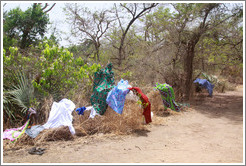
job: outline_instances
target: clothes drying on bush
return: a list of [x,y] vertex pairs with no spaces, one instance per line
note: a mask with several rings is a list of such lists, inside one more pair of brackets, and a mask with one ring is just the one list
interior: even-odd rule
[[209,94],[209,96],[212,96],[213,92],[214,85],[209,82],[208,80],[204,79],[197,78],[194,82],[194,83],[198,83],[200,85],[204,88],[206,88]]
[[130,87],[132,88],[128,88],[128,89],[133,91],[137,96],[139,96],[140,99],[142,103],[144,110],[143,114],[145,118],[146,124],[150,123],[151,121],[152,123],[151,116],[151,104],[148,99],[148,97],[144,94],[143,93],[140,89],[139,87]]
[[161,95],[162,100],[165,108],[170,108],[175,111],[179,112],[180,110],[180,109],[176,102],[175,101],[175,95],[172,87],[169,85],[165,83],[166,84],[159,84],[157,83],[155,88],[158,89]]
[[79,115],[84,115],[84,112],[87,111],[91,111],[90,114],[89,118],[93,118],[97,115],[101,115],[97,113],[93,107],[94,106],[87,106],[89,107],[85,107],[77,108],[76,111],[77,111]]
[[46,129],[53,128],[57,128],[61,126],[68,126],[71,133],[74,134],[75,134],[75,130],[72,124],[72,118],[73,120],[72,112],[75,108],[75,104],[70,100],[66,99],[62,99],[61,101],[57,103],[58,102],[53,102],[49,116],[47,123],[46,123],[42,126]]
[[85,108],[87,109],[84,111],[89,111],[90,109],[91,112],[89,118],[93,118],[97,115],[101,116],[99,115],[101,114],[98,114],[94,108],[92,107],[94,106],[90,106]]
[[36,138],[40,132],[44,130],[45,128],[41,125],[37,125],[33,126],[31,128],[27,128],[25,132],[27,135],[33,138]]
[[116,112],[120,114],[122,114],[126,97],[129,91],[128,87],[131,87],[128,83],[127,79],[125,82],[122,78],[118,83],[108,94],[106,101],[109,106]]
[[84,115],[84,111],[86,110],[86,107],[80,107],[82,108],[77,108],[76,111],[78,114],[79,115]]
[[27,118],[25,124],[22,126],[18,128],[6,129],[3,133],[3,139],[8,139],[12,141],[13,142],[19,138],[19,136],[20,138],[22,134],[25,133],[26,129],[27,129],[30,122],[30,119],[31,115],[36,114],[36,110],[33,108],[29,108],[27,112],[28,114],[27,113]]
[[134,94],[132,91],[128,91],[130,92],[126,95],[125,99],[126,97],[126,100],[130,100],[138,102],[136,101],[138,101],[138,97],[135,95]]
[[106,100],[108,93],[113,87],[114,89],[114,74],[112,70],[112,65],[110,62],[104,69],[99,70],[101,71],[95,72],[94,77],[93,92],[90,99],[92,105],[98,114],[102,115],[104,114],[106,110],[108,105],[107,106]]
[[19,127],[20,128],[16,128],[6,129],[3,133],[3,139],[8,139],[12,141],[13,142],[17,140],[24,132],[25,134],[25,130],[27,129],[30,119],[28,119],[23,126]]

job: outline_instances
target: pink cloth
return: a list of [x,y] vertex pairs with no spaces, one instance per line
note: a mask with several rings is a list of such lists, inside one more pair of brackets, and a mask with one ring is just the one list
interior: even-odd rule
[[29,119],[22,127],[16,128],[6,129],[3,133],[3,139],[8,139],[12,141],[16,140],[17,138],[21,136],[21,133],[22,135],[25,131],[29,123]]

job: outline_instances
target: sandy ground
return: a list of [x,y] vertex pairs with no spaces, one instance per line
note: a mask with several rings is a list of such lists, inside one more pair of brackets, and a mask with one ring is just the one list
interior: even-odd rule
[[148,125],[146,130],[139,131],[131,135],[125,136],[103,135],[103,134],[87,137],[81,137],[71,141],[60,141],[45,143],[42,148],[46,148],[45,154],[41,155],[30,155],[27,151],[30,147],[17,150],[5,150],[3,153],[3,162],[6,163],[160,163],[221,163],[243,163],[243,145],[243,87],[241,86],[235,91],[214,94],[213,98],[205,97],[196,101],[189,110],[166,117],[163,117],[166,121],[157,125],[154,123]]

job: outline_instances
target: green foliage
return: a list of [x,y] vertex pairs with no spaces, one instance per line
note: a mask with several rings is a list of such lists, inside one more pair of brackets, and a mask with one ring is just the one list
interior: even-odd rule
[[13,85],[13,86],[10,91],[7,92],[7,93],[9,96],[10,101],[14,104],[20,107],[22,113],[25,113],[31,105],[31,102],[34,98],[34,89],[31,83],[26,77],[24,73],[19,72],[19,73],[16,74],[15,77],[17,81],[17,85]]
[[39,41],[39,36],[43,37],[47,29],[47,25],[49,22],[49,18],[47,14],[43,12],[42,8],[41,10],[41,5],[37,4],[33,4],[31,8],[30,6],[26,11],[23,11],[19,8],[14,9],[10,10],[7,14],[4,15],[4,23],[3,27],[4,37],[4,47],[6,50],[11,46],[15,46],[12,44],[18,44],[21,48],[25,48],[32,44],[37,44],[38,39]]
[[203,77],[209,81],[210,83],[214,84],[214,85],[218,83],[219,81],[217,77],[213,75],[209,75],[203,72],[202,71],[202,75],[201,73],[202,77]]
[[220,80],[217,76],[213,75],[209,75],[203,72],[202,71],[202,75],[201,76],[206,79],[211,83],[214,85],[214,89],[218,91],[219,92],[225,92],[226,89],[228,89],[228,84],[225,80],[221,79]]
[[[8,54],[4,48],[3,53],[3,58],[4,92],[4,117],[13,120],[18,114],[18,117],[23,116],[26,110],[31,106],[35,108],[40,107],[43,100],[46,95],[52,95],[54,100],[58,101],[63,97],[69,98],[73,97],[73,94],[78,92],[78,88],[82,93],[89,90],[88,87],[92,87],[93,80],[92,79],[93,74],[101,68],[100,64],[91,64],[85,63],[81,57],[75,58],[73,56],[67,49],[58,47],[54,42],[46,38],[44,41],[39,43],[39,45],[31,47],[25,52],[22,55],[17,47],[9,47]],[[16,74],[15,71],[21,71],[21,74]]]
[[15,71],[23,71],[27,70],[33,66],[30,66],[30,65],[33,59],[33,57],[26,57],[19,53],[19,49],[16,47],[9,47],[8,54],[8,56],[5,49],[3,49],[3,75],[4,87],[8,88],[9,87],[14,83],[17,83],[13,81],[15,81],[14,74]]
[[16,119],[14,113],[14,112],[11,108],[11,104],[12,106],[10,99],[9,100],[8,95],[6,91],[4,89],[3,94],[3,112],[5,116],[5,118],[12,119]]
[[28,109],[30,108],[28,107],[34,106],[31,104],[35,104],[34,96],[34,89],[32,85],[30,80],[26,77],[24,73],[20,72],[16,72],[18,73],[15,73],[12,86],[7,90],[5,88],[3,95],[3,110],[4,118],[10,120],[10,122],[20,116],[23,117]]
[[51,94],[53,95],[55,99],[60,99],[64,95],[70,91],[71,89],[75,90],[79,88],[80,83],[86,79],[87,85],[92,83],[92,80],[90,78],[94,73],[100,69],[100,64],[94,64],[90,66],[83,61],[82,58],[74,58],[72,53],[66,49],[55,46],[50,47],[47,43],[44,50],[43,50],[38,62],[35,66],[39,68],[39,73],[41,73],[41,78],[39,82],[34,80],[33,83],[34,87],[38,89],[42,93],[46,95]]
[[93,40],[88,39],[86,40],[79,45],[73,45],[68,48],[68,49],[72,54],[73,52],[74,57],[83,57],[84,60],[89,60],[88,57],[90,57],[92,55],[95,48],[94,49],[94,45],[92,41]]
[[130,71],[126,71],[126,72],[121,74],[121,78],[124,79],[130,79],[132,76],[132,72]]

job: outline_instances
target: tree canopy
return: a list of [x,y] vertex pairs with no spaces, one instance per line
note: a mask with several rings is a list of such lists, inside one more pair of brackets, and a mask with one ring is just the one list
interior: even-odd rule
[[4,15],[4,24],[3,28],[4,34],[4,48],[7,48],[15,43],[22,49],[27,47],[32,44],[37,44],[37,43],[44,35],[47,30],[47,26],[49,22],[49,17],[42,7],[41,4],[37,4],[35,3],[25,11],[23,11],[19,8],[13,9],[8,12]]

